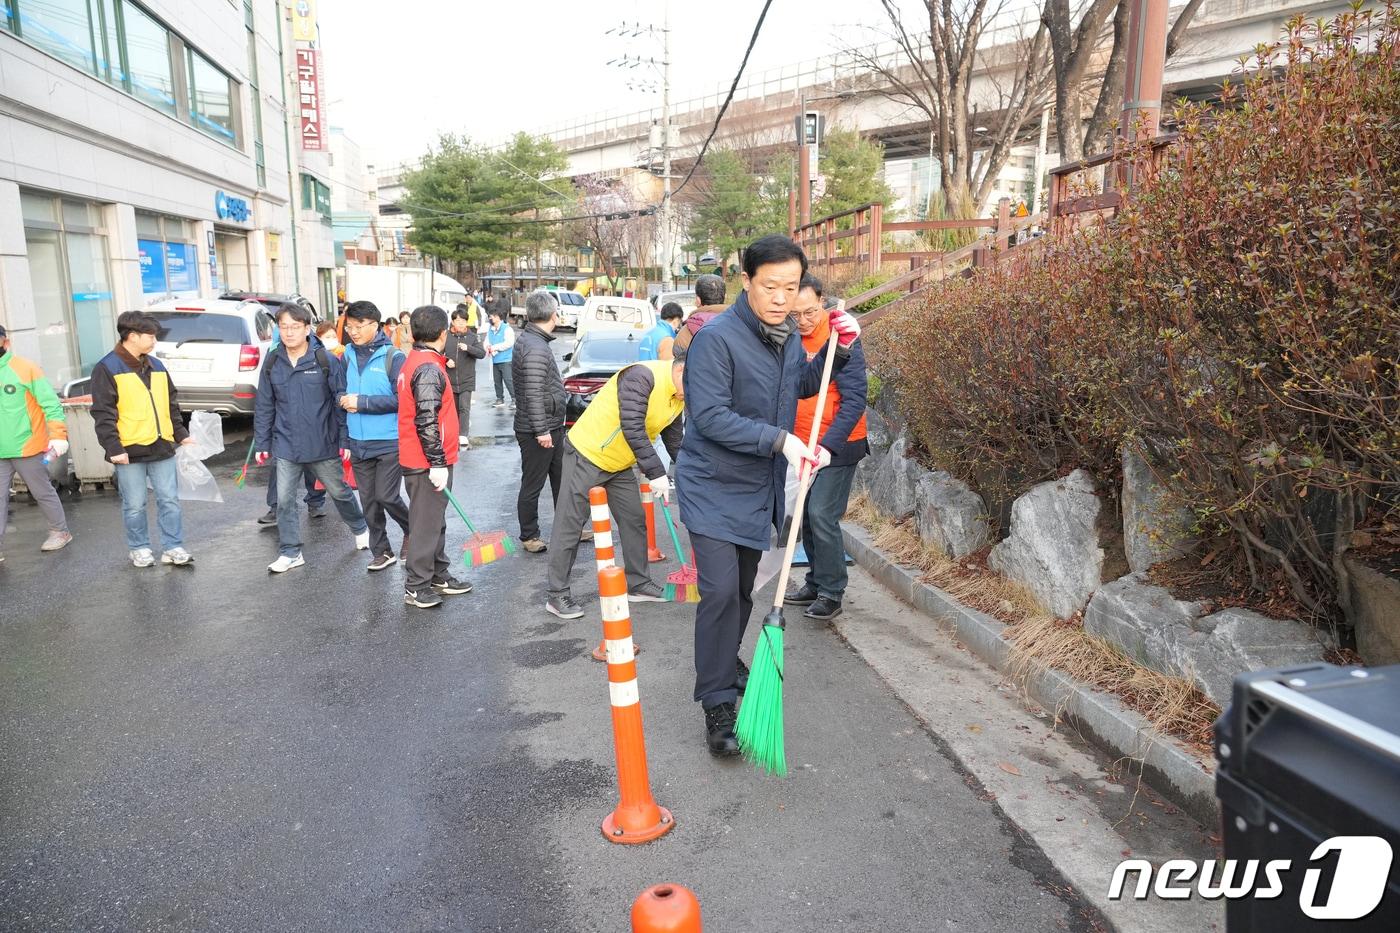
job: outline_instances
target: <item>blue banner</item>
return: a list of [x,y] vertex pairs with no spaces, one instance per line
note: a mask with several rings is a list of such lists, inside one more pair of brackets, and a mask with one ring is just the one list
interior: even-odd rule
[[163,242],[156,240],[138,239],[138,250],[142,290],[146,294],[165,294],[167,291],[166,262]]
[[169,287],[172,292],[192,292],[198,290],[196,267],[198,256],[196,248],[193,244],[183,243],[165,243],[166,264],[168,272]]

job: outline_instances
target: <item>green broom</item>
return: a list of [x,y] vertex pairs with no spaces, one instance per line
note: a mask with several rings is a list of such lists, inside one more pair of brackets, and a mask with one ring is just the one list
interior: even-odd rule
[[482,533],[477,531],[450,490],[445,488],[444,493],[471,534],[463,548],[463,560],[468,566],[479,567],[516,552],[515,542],[504,530]]
[[[764,618],[754,653],[750,674],[736,724],[736,737],[744,757],[767,773],[785,777],[787,772],[784,738],[783,704],[784,670],[784,599],[801,526],[806,496],[814,472],[805,466],[800,472],[798,492],[788,536],[783,566],[778,579],[773,608]],[[807,449],[814,455],[837,344],[837,333],[833,330],[829,338],[822,379]]]
[[240,472],[236,476],[236,487],[240,489],[244,488],[246,481],[249,465],[253,457],[254,449],[253,449],[256,439],[250,440],[249,448]]

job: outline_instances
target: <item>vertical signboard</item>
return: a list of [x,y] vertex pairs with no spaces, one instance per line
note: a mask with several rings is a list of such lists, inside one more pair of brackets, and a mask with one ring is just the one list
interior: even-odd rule
[[298,47],[295,51],[297,100],[300,119],[300,133],[302,150],[324,150],[325,126],[318,63],[318,53],[315,49]]
[[291,5],[293,40],[299,42],[315,42],[317,38],[316,33],[316,7],[315,0],[292,0]]

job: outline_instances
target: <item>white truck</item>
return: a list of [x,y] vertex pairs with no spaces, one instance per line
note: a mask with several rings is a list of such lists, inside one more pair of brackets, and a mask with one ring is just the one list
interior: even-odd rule
[[397,315],[423,305],[436,305],[451,314],[458,304],[465,301],[468,293],[466,288],[446,275],[421,268],[347,264],[345,276],[345,295],[348,302],[367,300],[373,302],[385,317]]

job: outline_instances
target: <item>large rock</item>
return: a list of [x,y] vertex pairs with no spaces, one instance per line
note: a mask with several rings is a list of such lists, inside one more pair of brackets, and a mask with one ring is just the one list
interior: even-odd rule
[[867,441],[872,455],[882,455],[887,452],[894,440],[894,434],[884,418],[873,408],[868,408],[865,415],[867,424]]
[[1131,574],[1101,587],[1090,602],[1084,617],[1085,631],[1116,646],[1128,656],[1154,670],[1188,679],[1221,706],[1229,702],[1233,677],[1242,672],[1320,661],[1328,645],[1321,632],[1295,620],[1270,618],[1248,610],[1233,608],[1205,616],[1202,604],[1177,600],[1165,589],[1145,583],[1142,574]]
[[926,471],[915,462],[906,457],[907,441],[902,435],[892,443],[889,451],[868,476],[869,484],[867,491],[872,502],[884,513],[894,519],[901,520],[914,514],[916,505],[915,487]]
[[1373,666],[1400,663],[1400,580],[1366,565],[1352,555],[1347,555],[1344,560],[1351,579],[1350,605],[1344,607],[1349,621],[1354,628],[1358,652],[1367,664]]
[[1322,661],[1330,643],[1324,632],[1296,620],[1271,618],[1247,609],[1231,608],[1200,618],[1196,623],[1196,631],[1185,634],[1176,647],[1176,666],[1181,674],[1192,679],[1205,693],[1222,706],[1230,701],[1233,678],[1243,672]]
[[939,549],[949,558],[957,559],[979,550],[986,545],[989,537],[989,524],[983,499],[966,485],[946,472],[936,471],[924,475],[915,486],[917,532],[924,542]]
[[1100,584],[1104,552],[1100,546],[1096,525],[1101,504],[1095,493],[1092,477],[1083,470],[1076,470],[1064,479],[1038,484],[1012,503],[1009,536],[991,551],[989,566],[1029,589],[1047,610],[1064,619],[1084,607]]
[[1194,519],[1190,511],[1169,502],[1168,491],[1156,477],[1145,459],[1131,447],[1124,447],[1122,454],[1123,483],[1121,496],[1125,555],[1132,572],[1141,572],[1160,562],[1173,559],[1190,551],[1197,542],[1190,530]]

